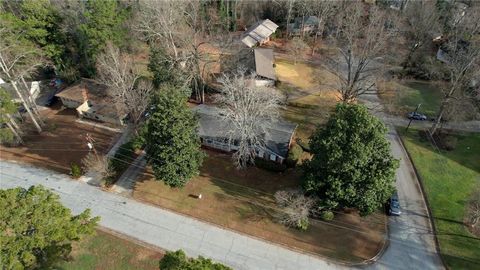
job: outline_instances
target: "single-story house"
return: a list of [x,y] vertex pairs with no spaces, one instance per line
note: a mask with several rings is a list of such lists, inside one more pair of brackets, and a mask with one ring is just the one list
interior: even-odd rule
[[108,95],[108,86],[98,83],[93,80],[83,78],[78,82],[55,95],[60,99],[65,107],[73,109],[77,111],[79,117],[110,123],[117,125],[124,125],[127,114],[113,102],[112,97]]
[[257,22],[246,30],[241,39],[242,43],[243,43],[250,48],[257,45],[261,45],[269,41],[271,36],[276,30],[279,27],[269,19],[265,19],[265,20]]
[[295,35],[299,35],[303,32],[308,34],[315,33],[316,30],[317,32],[319,21],[318,17],[314,16],[309,16],[307,17],[299,17],[295,18],[293,23],[289,23],[287,27],[290,33],[294,34]]
[[[227,123],[225,123],[221,116],[218,107],[202,104],[191,109],[199,115],[199,125],[198,132],[203,146],[227,152],[235,152],[239,148],[234,137],[230,143],[227,134],[229,128]],[[272,123],[266,134],[264,134],[264,147],[255,149],[256,155],[261,158],[282,164],[288,155],[288,152],[292,142],[294,133],[297,125],[283,120],[277,120],[276,122]]]
[[[11,83],[6,83],[2,80],[1,82],[0,80],[0,88],[4,89],[12,98],[13,102],[20,103],[21,103],[21,100]],[[29,89],[28,93],[31,97],[33,99],[37,98],[40,92],[40,82],[38,81],[35,81],[31,82],[26,82],[27,86],[28,90]],[[22,94],[24,98],[28,98],[22,93],[25,93],[25,86],[23,82],[17,82],[17,87]]]

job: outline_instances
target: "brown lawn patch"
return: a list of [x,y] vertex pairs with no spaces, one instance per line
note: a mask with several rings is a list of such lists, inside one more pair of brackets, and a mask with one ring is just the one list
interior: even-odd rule
[[[385,216],[379,213],[363,218],[354,213],[348,214],[338,214],[333,222],[313,221],[309,229],[303,232],[276,223],[276,217],[279,213],[272,195],[275,191],[299,185],[300,177],[299,173],[295,171],[288,171],[284,173],[273,173],[256,168],[250,168],[244,171],[239,171],[235,169],[228,155],[209,151],[200,175],[191,180],[183,189],[171,189],[159,181],[155,181],[150,169],[147,169],[137,182],[133,195],[136,199],[147,202],[240,232],[244,233],[292,248],[301,250],[338,260],[350,262],[359,262],[372,257],[379,251],[384,242]],[[192,195],[202,194],[202,200],[196,199]]]
[[77,116],[73,110],[48,109],[42,112],[47,126],[41,135],[32,130],[32,123],[25,123],[27,133],[24,137],[25,145],[18,147],[10,147],[0,146],[1,153],[0,158],[8,160],[14,160],[22,162],[29,163],[33,165],[50,169],[64,173],[70,172],[70,165],[73,163],[80,164],[81,159],[89,152],[85,136],[88,133],[96,140],[95,147],[99,153],[107,153],[111,145],[116,139],[119,134],[108,130],[75,122]]

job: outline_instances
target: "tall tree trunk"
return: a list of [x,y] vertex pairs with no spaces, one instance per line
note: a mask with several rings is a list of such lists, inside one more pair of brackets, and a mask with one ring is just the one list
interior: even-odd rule
[[16,138],[19,143],[22,144],[24,143],[23,140],[19,134],[10,122],[6,122],[6,124],[12,132]]
[[22,103],[33,122],[39,134],[40,133],[42,132],[42,129],[35,118],[35,117],[30,108],[23,97],[17,86],[17,82],[16,81],[12,81],[11,83],[20,99],[21,99]]
[[25,87],[27,99],[27,101],[29,104],[33,112],[37,115],[39,124],[42,126],[46,125],[45,124],[39,112],[38,107],[34,99],[31,95],[30,90],[23,76],[21,76],[21,79]]
[[437,132],[439,127],[440,127],[442,119],[443,119],[444,111],[445,113],[446,104],[448,100],[445,100],[441,105],[439,111],[435,120],[430,130],[430,132],[432,136]]
[[18,130],[18,133],[22,133],[21,129],[20,128],[16,122],[12,115],[8,114],[6,114],[10,122],[15,129]]

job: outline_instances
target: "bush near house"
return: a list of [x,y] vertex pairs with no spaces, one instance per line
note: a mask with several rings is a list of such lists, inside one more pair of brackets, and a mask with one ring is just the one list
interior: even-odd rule
[[290,148],[286,162],[286,165],[289,167],[295,167],[302,157],[303,151],[302,147],[297,144],[295,144]]

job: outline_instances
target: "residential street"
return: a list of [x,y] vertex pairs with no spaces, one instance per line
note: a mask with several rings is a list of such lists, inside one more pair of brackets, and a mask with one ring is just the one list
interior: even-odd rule
[[[203,255],[227,264],[237,269],[346,269],[347,267],[334,264],[309,255],[303,254],[208,224],[158,208],[143,204],[115,194],[102,191],[96,187],[72,180],[68,176],[29,166],[0,160],[0,188],[25,187],[42,184],[60,195],[62,202],[76,213],[91,207],[93,215],[102,216],[100,224],[105,227],[156,246],[169,250],[183,249],[191,256]],[[366,267],[374,269],[442,269],[441,263],[434,251],[433,237],[430,233],[426,211],[418,187],[413,181],[411,165],[405,163],[404,153],[397,141],[393,141],[393,150],[396,157],[402,157],[401,167],[397,174],[400,200],[405,213],[402,217],[390,219],[390,227],[392,240],[386,252],[376,264]]]
[[27,187],[40,184],[59,194],[63,204],[72,209],[74,213],[78,213],[87,208],[92,209],[92,215],[101,216],[100,225],[150,244],[169,250],[183,249],[190,256],[202,255],[224,263],[236,269],[256,269],[260,270],[279,269],[307,270],[312,269],[346,269],[346,267],[339,266],[309,255],[303,254],[224,229],[155,207],[140,203],[116,194],[105,192],[95,187],[79,181],[75,181],[64,175],[26,165],[13,163],[1,160],[0,165],[0,188]]
[[400,163],[400,167],[397,171],[397,179],[396,184],[400,202],[402,209],[402,215],[398,217],[390,217],[389,224],[390,244],[386,251],[377,263],[368,268],[375,269],[444,269],[439,256],[436,252],[434,240],[424,200],[411,163],[395,131],[392,128],[388,136],[391,143],[392,152],[395,157],[401,159]]

